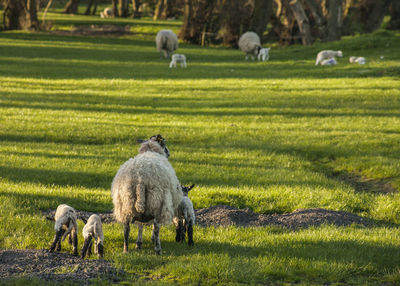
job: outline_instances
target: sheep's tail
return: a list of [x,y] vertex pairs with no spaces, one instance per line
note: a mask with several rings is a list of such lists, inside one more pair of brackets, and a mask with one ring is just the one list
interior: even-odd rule
[[136,197],[135,208],[138,213],[144,213],[145,211],[146,202],[145,185],[143,184],[141,179],[139,179],[139,181],[136,187]]

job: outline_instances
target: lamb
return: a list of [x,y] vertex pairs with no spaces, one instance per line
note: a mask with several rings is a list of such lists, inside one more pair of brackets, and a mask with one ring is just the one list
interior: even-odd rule
[[352,56],[349,58],[349,62],[352,63],[364,64],[366,63],[366,59],[363,57],[358,57]]
[[[161,245],[159,236],[160,224],[171,224],[177,208],[182,199],[182,191],[174,169],[168,161],[169,152],[166,146],[164,138],[158,134],[146,141],[142,142],[138,155],[130,159],[120,167],[113,180],[111,188],[111,194],[114,208],[113,211],[114,216],[117,221],[124,224],[124,252],[128,252],[128,244],[130,227],[129,223],[139,222],[144,223],[153,221],[153,239],[156,254],[161,254]],[[138,239],[141,234],[141,228],[139,227]],[[141,248],[141,244],[137,243],[137,248]]]
[[325,65],[329,66],[332,65],[336,65],[337,63],[337,61],[333,58],[329,58],[331,59],[326,59],[321,62],[321,65]]
[[240,50],[246,54],[246,55],[245,59],[248,60],[248,56],[251,55],[251,57],[254,61],[254,55],[258,55],[261,48],[261,44],[259,36],[256,33],[252,32],[245,32],[240,38],[238,44]]
[[174,51],[178,49],[178,39],[176,35],[173,31],[169,30],[161,30],[157,33],[156,38],[156,45],[157,49],[160,54],[160,59],[162,56],[162,51],[164,52],[164,56],[165,58],[169,58]]
[[89,217],[87,222],[82,231],[83,236],[85,241],[81,251],[81,259],[85,258],[87,252],[90,257],[91,253],[92,243],[92,239],[94,239],[94,253],[99,255],[101,259],[104,255],[104,249],[103,245],[104,241],[104,234],[103,234],[101,218],[98,215],[94,214]]
[[103,12],[100,12],[100,17],[103,18],[109,18],[114,17],[114,13],[112,9],[110,8],[105,8]]
[[190,246],[194,245],[193,238],[193,226],[195,223],[195,214],[192,202],[188,196],[188,192],[194,187],[194,184],[188,187],[182,185],[183,198],[181,202],[178,207],[178,213],[176,217],[174,217],[174,223],[176,227],[176,242],[185,242],[186,231],[188,235],[188,245]]
[[316,61],[315,65],[321,64],[323,60],[328,59],[334,58],[337,57],[341,57],[343,56],[342,51],[338,50],[340,51],[326,50],[322,50],[324,51],[320,51],[317,55]]
[[57,208],[55,215],[55,229],[56,233],[52,244],[50,248],[50,252],[54,252],[54,250],[61,251],[61,242],[65,240],[66,236],[69,235],[69,242],[73,247],[73,255],[78,256],[77,248],[78,242],[77,234],[78,230],[77,221],[77,216],[75,210],[71,207],[65,204],[60,204]]
[[261,48],[258,54],[258,60],[267,61],[269,60],[269,52],[270,48]]
[[169,65],[170,68],[175,67],[177,63],[180,63],[180,66],[186,68],[187,66],[186,62],[186,58],[185,55],[181,54],[174,54],[173,56],[172,54],[172,59]]

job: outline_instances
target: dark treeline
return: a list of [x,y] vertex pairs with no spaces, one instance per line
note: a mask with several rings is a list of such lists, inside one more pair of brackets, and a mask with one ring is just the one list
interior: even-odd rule
[[[356,33],[370,33],[380,27],[385,16],[391,17],[386,29],[400,29],[400,0],[394,0],[86,0],[87,8],[84,14],[91,15],[96,14],[98,2],[109,3],[114,12],[114,17],[126,17],[141,18],[145,12],[155,20],[183,18],[183,24],[178,37],[187,42],[201,45],[214,44],[222,44],[228,46],[236,46],[240,35],[247,31],[255,31],[263,41],[278,41],[282,44],[302,43],[304,45],[311,45],[315,40],[326,41],[338,40],[344,35],[350,35]],[[41,28],[37,15],[37,11],[44,8],[52,0],[1,0],[4,9],[3,24],[3,29],[20,29],[37,30]],[[81,0],[68,0],[64,8],[65,13],[76,14]]]

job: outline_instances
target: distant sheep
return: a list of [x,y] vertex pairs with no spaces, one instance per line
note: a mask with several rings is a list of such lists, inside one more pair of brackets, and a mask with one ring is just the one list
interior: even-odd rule
[[256,56],[258,55],[261,48],[261,44],[259,36],[256,33],[252,32],[245,32],[240,38],[238,44],[240,50],[246,54],[245,59],[248,60],[249,54],[254,61],[254,55]]
[[169,65],[170,68],[175,67],[176,67],[177,63],[180,63],[180,66],[186,68],[187,66],[186,62],[186,58],[185,55],[181,54],[174,54],[173,56],[172,54],[172,59]]
[[[176,175],[175,171],[167,159],[169,152],[165,144],[165,139],[160,135],[155,135],[148,140],[143,142],[139,150],[139,154],[126,162],[120,167],[113,180],[111,188],[111,192],[114,208],[114,216],[117,221],[124,224],[124,252],[128,252],[128,245],[130,226],[129,224],[137,221],[143,223],[149,222],[153,220],[153,241],[155,245],[155,252],[161,255],[161,247],[159,235],[160,224],[171,224],[176,211],[183,197],[181,187]],[[137,249],[142,247],[137,244]],[[139,237],[141,229],[139,227]]]
[[337,63],[337,61],[333,58],[329,58],[331,59],[326,59],[321,62],[321,65],[325,66],[336,65]]
[[55,215],[55,226],[54,228],[56,233],[52,244],[50,248],[50,252],[54,252],[54,250],[61,251],[61,242],[65,240],[66,236],[69,235],[69,242],[73,247],[73,253],[76,257],[78,254],[77,248],[78,240],[77,235],[78,229],[77,222],[77,218],[75,210],[71,207],[65,204],[60,204],[57,208]]
[[105,8],[103,12],[100,12],[100,17],[103,18],[110,18],[114,17],[114,13],[112,9],[110,8]]
[[160,54],[160,59],[162,56],[162,51],[164,54],[164,58],[169,58],[172,54],[174,51],[178,49],[178,39],[176,35],[173,31],[169,30],[162,30],[157,33],[156,38],[156,45],[157,49]]
[[320,51],[317,55],[316,61],[315,65],[322,64],[322,61],[326,59],[331,59],[331,58],[335,59],[335,57],[341,57],[343,56],[342,51],[324,50],[322,51]]
[[98,215],[94,214],[89,217],[87,222],[82,231],[84,239],[84,243],[81,252],[81,258],[85,258],[86,252],[90,257],[91,253],[92,243],[94,238],[94,253],[99,255],[101,259],[104,255],[104,245],[103,247],[104,239],[104,234],[103,234],[101,218]]
[[264,61],[268,61],[269,59],[269,52],[270,48],[261,48],[258,54],[258,60]]
[[183,198],[178,208],[178,212],[176,217],[174,217],[174,223],[176,227],[176,242],[185,242],[186,231],[188,235],[188,246],[194,245],[193,238],[193,226],[195,223],[195,214],[192,202],[188,196],[188,192],[194,187],[194,184],[189,187],[182,186]]
[[364,64],[366,63],[366,59],[363,57],[358,57],[352,56],[349,58],[349,62],[352,63]]

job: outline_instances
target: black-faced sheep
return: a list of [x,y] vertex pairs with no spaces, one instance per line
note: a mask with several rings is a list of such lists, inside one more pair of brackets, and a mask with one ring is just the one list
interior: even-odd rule
[[326,59],[329,59],[337,57],[341,57],[343,56],[342,51],[325,50],[318,52],[316,60],[315,65],[322,64],[322,61]]
[[185,55],[181,54],[174,54],[173,56],[172,54],[172,59],[169,65],[170,68],[175,67],[176,67],[177,63],[180,63],[180,66],[186,68],[187,66],[186,62],[186,58]]
[[178,207],[177,215],[174,219],[174,223],[176,227],[176,242],[185,242],[186,231],[188,235],[188,246],[194,245],[193,238],[193,226],[195,223],[195,214],[192,202],[188,196],[188,192],[194,187],[194,184],[189,187],[182,186],[183,198],[181,202]]
[[254,61],[254,56],[258,55],[261,48],[261,44],[259,36],[255,33],[253,32],[245,32],[240,38],[238,44],[240,50],[246,54],[245,59],[248,60],[248,56],[251,55],[251,57]]
[[59,251],[61,250],[61,242],[65,240],[66,236],[69,235],[69,242],[73,247],[73,254],[77,256],[78,254],[77,248],[78,240],[77,235],[78,229],[77,222],[77,218],[75,210],[71,207],[65,204],[60,204],[57,208],[55,215],[55,230],[56,234],[55,235],[54,240],[50,248],[50,252],[54,252],[54,250]]
[[124,224],[124,252],[128,252],[128,243],[130,227],[130,223],[137,221],[143,223],[149,222],[153,219],[153,235],[156,253],[161,255],[161,247],[159,235],[160,224],[171,224],[177,208],[182,199],[182,192],[180,184],[176,176],[175,171],[167,159],[169,152],[165,145],[165,139],[160,135],[156,135],[141,144],[138,155],[124,163],[119,169],[113,180],[111,188],[111,192],[114,208],[113,212],[115,219],[119,222]]
[[172,54],[174,51],[178,49],[178,39],[176,35],[173,31],[169,30],[162,30],[157,33],[156,38],[156,45],[157,49],[160,54],[160,59],[162,56],[162,52],[164,52],[164,56],[165,58],[169,58]]
[[85,258],[86,254],[91,255],[91,250],[94,238],[94,253],[97,254],[101,259],[104,255],[104,245],[103,247],[104,239],[104,234],[103,234],[101,218],[98,215],[94,214],[89,217],[89,218],[82,231],[84,239],[84,243],[81,252],[81,258]]

